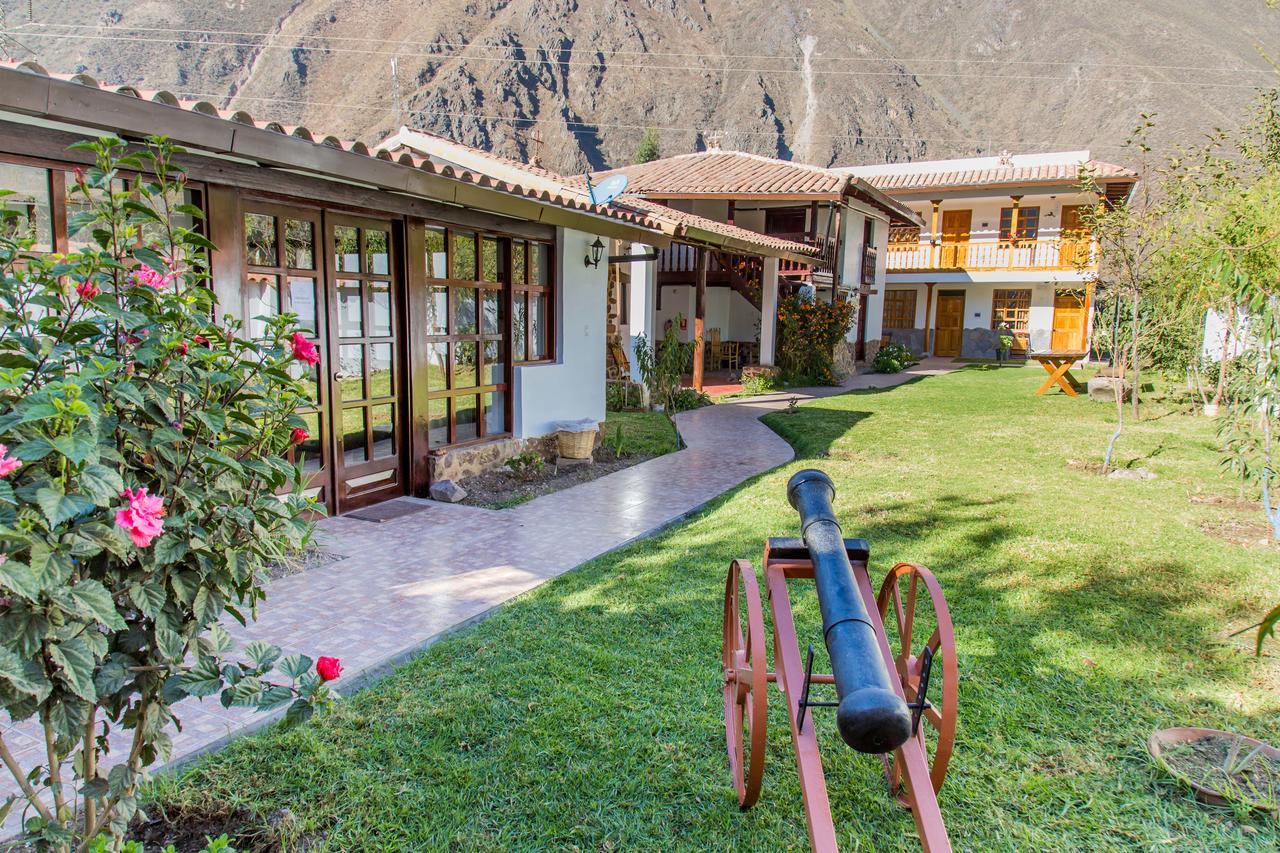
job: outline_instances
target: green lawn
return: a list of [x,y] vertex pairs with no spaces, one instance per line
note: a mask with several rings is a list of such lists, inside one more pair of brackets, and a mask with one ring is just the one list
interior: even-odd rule
[[633,412],[609,411],[603,428],[605,439],[611,443],[615,441],[621,428],[623,452],[628,455],[655,456],[671,452],[677,449],[677,435],[669,419],[661,412]]
[[[961,850],[1275,849],[1280,840],[1275,821],[1202,806],[1150,765],[1143,744],[1152,728],[1181,724],[1230,728],[1280,743],[1276,669],[1226,633],[1249,624],[1280,595],[1277,551],[1231,545],[1202,533],[1202,524],[1255,520],[1250,511],[1202,501],[1204,495],[1234,496],[1235,486],[1218,471],[1210,422],[1175,414],[1147,419],[1122,438],[1118,454],[1159,474],[1153,482],[1105,480],[1067,461],[1095,459],[1109,430],[1110,407],[1056,394],[1035,398],[1042,371],[970,369],[893,389],[824,399],[767,419],[808,457],[745,484],[681,527],[595,561],[536,590],[300,730],[244,738],[178,778],[160,781],[155,793],[170,808],[244,807],[264,820],[287,809],[284,833],[328,850],[399,849],[761,850],[806,848],[805,825],[782,705],[771,695],[768,763],[761,803],[740,814],[726,771],[719,668],[720,618],[724,571],[732,557],[759,559],[762,538],[798,530],[782,488],[795,469],[815,464],[834,475],[846,533],[871,539],[875,584],[894,560],[917,560],[935,568],[952,604],[962,673],[958,741],[941,804],[955,846]],[[828,712],[816,712],[842,849],[916,849],[911,818],[886,795],[879,760],[843,748]],[[797,615],[803,641],[820,641],[814,599],[800,594]]]

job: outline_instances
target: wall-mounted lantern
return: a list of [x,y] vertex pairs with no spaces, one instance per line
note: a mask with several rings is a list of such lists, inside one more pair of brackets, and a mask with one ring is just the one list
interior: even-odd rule
[[584,257],[584,267],[597,268],[603,256],[605,245],[598,236],[593,243],[589,246],[589,254]]

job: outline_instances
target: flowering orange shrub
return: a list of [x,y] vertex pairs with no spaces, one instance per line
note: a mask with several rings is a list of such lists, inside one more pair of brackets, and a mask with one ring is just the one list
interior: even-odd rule
[[787,382],[794,383],[819,384],[834,384],[836,380],[833,368],[834,350],[852,325],[856,312],[856,302],[840,301],[833,304],[796,295],[780,299],[778,307],[778,363]]

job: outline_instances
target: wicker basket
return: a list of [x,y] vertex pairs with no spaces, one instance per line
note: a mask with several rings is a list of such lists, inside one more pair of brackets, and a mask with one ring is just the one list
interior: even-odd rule
[[598,432],[580,432],[558,431],[557,436],[559,456],[568,459],[584,459],[591,458]]

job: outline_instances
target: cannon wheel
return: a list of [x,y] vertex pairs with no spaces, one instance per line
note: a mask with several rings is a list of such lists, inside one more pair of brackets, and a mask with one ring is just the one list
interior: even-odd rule
[[[930,777],[935,793],[939,791],[944,781],[953,747],[957,721],[958,671],[952,622],[946,602],[936,578],[930,570],[918,564],[898,563],[885,577],[877,601],[906,698],[910,703],[915,701],[920,678],[920,656],[925,644],[933,651],[933,659],[928,698],[933,707],[924,711],[916,737],[930,766]],[[911,798],[904,796],[901,767],[893,755],[884,755],[890,789],[908,806]],[[931,629],[923,645],[917,642]]]
[[730,770],[738,796],[740,808],[745,810],[754,805],[759,795],[764,770],[767,711],[767,669],[763,612],[756,574],[749,561],[735,559],[730,566],[726,584],[723,630],[723,667],[726,738]]

